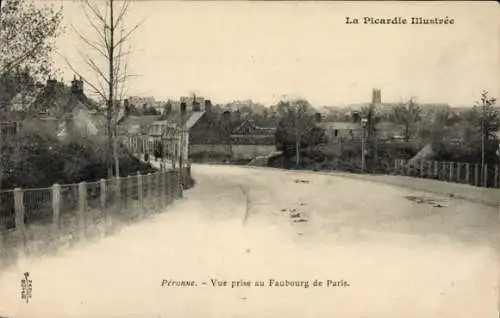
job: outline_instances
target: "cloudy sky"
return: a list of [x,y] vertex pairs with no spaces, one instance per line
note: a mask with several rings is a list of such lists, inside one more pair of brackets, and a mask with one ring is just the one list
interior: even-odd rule
[[[158,0],[133,2],[126,22],[130,27],[144,20],[129,43],[133,51],[129,61],[129,73],[140,75],[129,80],[127,94],[153,96],[159,100],[174,98],[194,92],[210,98],[216,103],[248,98],[265,103],[273,103],[283,95],[304,97],[317,105],[335,105],[369,101],[373,87],[381,88],[383,101],[394,102],[413,97],[422,102],[442,102],[454,105],[468,105],[477,100],[481,89],[487,89],[497,97],[500,92],[500,14],[499,6],[493,2],[431,2],[427,3],[397,2],[225,2],[199,1],[179,2]],[[455,20],[455,25],[345,25],[346,16],[353,17],[449,17]],[[59,53],[69,59],[75,68],[92,79],[76,50],[86,48],[72,29],[68,29],[58,42]],[[74,24],[83,34],[93,37],[79,3],[72,0],[42,1],[64,6],[65,24]],[[57,66],[63,69],[65,79],[73,76],[63,58],[57,57]]]

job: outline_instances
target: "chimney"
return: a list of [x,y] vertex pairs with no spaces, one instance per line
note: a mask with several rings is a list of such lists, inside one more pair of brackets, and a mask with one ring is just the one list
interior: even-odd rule
[[186,114],[187,110],[187,106],[186,102],[181,102],[180,106],[181,114],[182,115],[184,116]]
[[221,116],[221,121],[225,123],[230,122],[231,120],[231,112],[229,111],[224,111]]
[[194,102],[193,100],[192,107],[193,111],[194,111],[198,112],[201,111],[200,103],[199,102],[195,100]]
[[170,114],[172,111],[172,105],[170,101],[168,102],[167,102],[166,106],[165,104],[164,114]]
[[357,111],[355,111],[351,113],[352,122],[355,123],[356,123],[360,122],[361,118],[360,113]]
[[322,114],[320,113],[316,113],[315,116],[315,121],[316,123],[320,123],[322,120]]
[[53,79],[49,78],[46,83],[46,87],[49,91],[54,89],[57,84],[57,80],[55,79]]
[[75,75],[71,83],[71,89],[72,93],[81,94],[83,94],[83,82],[82,78],[78,79],[77,79]]
[[235,120],[237,121],[240,121],[241,119],[241,113],[239,108],[234,112],[235,116]]
[[205,112],[209,112],[207,113],[211,112],[212,108],[211,100],[205,100],[205,103],[204,108]]
[[221,125],[222,131],[224,135],[226,138],[230,138],[231,130],[231,112],[229,111],[224,111],[221,115]]

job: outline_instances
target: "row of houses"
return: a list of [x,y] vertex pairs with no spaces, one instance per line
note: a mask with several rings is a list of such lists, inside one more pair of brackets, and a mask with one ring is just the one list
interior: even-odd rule
[[[203,107],[195,102],[191,105],[185,102],[181,102],[180,111],[166,114],[155,120],[151,118],[151,122],[140,125],[137,120],[131,117],[123,123],[125,127],[135,121],[134,127],[126,128],[128,132],[126,136],[135,151],[153,153],[156,147],[161,146],[166,156],[175,155],[175,145],[183,138],[184,147],[183,152],[185,159],[194,160],[198,159],[223,158],[230,160],[250,160],[258,156],[270,154],[276,151],[275,133],[276,127],[259,127],[249,118],[241,119],[230,111],[226,111],[221,114],[212,111],[212,104],[210,100],[204,100]],[[183,134],[182,138],[179,133]]]
[[[137,152],[154,152],[155,147],[161,146],[166,155],[174,156],[181,150],[185,159],[212,158],[224,158],[232,160],[248,160],[276,152],[276,124],[265,127],[261,127],[249,117],[243,118],[238,111],[214,111],[211,101],[202,97],[191,96],[180,100],[179,106],[168,110],[162,115],[131,116],[126,114],[127,103],[117,105],[119,110],[115,116],[117,123],[117,132],[121,139]],[[74,134],[87,135],[98,137],[107,135],[107,121],[99,105],[85,95],[82,80],[75,77],[69,86],[50,78],[44,87],[39,87],[37,91],[25,105],[16,105],[29,110],[34,116],[23,121],[23,126],[54,133],[60,138],[66,138]],[[365,128],[358,122],[337,122],[325,121],[317,116],[317,125],[324,129],[328,142],[334,144],[346,141],[360,141],[365,133]],[[401,128],[391,123],[382,122],[377,125],[379,139],[390,139],[400,134]],[[374,90],[371,103],[381,105],[380,90]],[[185,147],[179,151],[181,138]]]

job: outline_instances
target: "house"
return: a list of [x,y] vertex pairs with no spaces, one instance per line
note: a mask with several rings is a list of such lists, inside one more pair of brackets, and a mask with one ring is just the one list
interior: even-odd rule
[[133,153],[143,153],[146,146],[146,142],[148,134],[149,127],[156,121],[160,119],[160,116],[148,115],[143,115],[141,116],[126,116],[122,122],[117,126],[117,134],[119,138],[123,143],[128,145],[130,149]]
[[[105,125],[105,117],[101,113],[97,103],[86,96],[83,89],[83,80],[74,77],[70,87],[54,79],[48,79],[46,85],[38,89],[35,96],[31,96],[29,104],[23,104],[23,109],[28,116],[23,120],[23,128],[32,129],[45,130],[46,133],[53,134],[58,137],[65,138],[73,134],[95,136],[103,133]],[[18,108],[20,104],[16,104]]]
[[321,122],[317,123],[318,127],[323,128],[326,136],[329,143],[335,143],[346,140],[359,140],[363,138],[364,130],[363,126],[359,123],[345,122]]
[[147,148],[149,152],[153,151],[155,145],[161,144],[167,156],[175,155],[175,148],[181,146],[181,137],[184,141],[184,147],[183,152],[185,160],[189,159],[194,160],[201,159],[205,160],[216,159],[250,160],[260,155],[266,155],[276,151],[275,140],[274,136],[276,129],[259,127],[252,121],[248,119],[242,120],[229,111],[225,111],[221,114],[214,112],[210,100],[204,100],[203,107],[196,100],[189,105],[184,100],[181,104],[180,112],[171,111],[163,116],[162,120],[156,121],[149,126],[147,137]]
[[[221,151],[221,130],[215,116],[211,112],[211,104],[210,100],[205,100],[203,110],[195,101],[188,110],[187,102],[181,102],[180,111],[171,111],[162,116],[162,120],[158,120],[151,123],[147,130],[147,135],[144,141],[144,150],[150,153],[154,152],[155,146],[161,144],[167,156],[175,155],[183,143],[184,145],[182,151],[184,160],[203,152],[215,150],[217,152]],[[227,149],[222,147],[223,152]]]
[[277,151],[275,138],[276,128],[274,127],[259,127],[250,119],[245,119],[242,123],[231,132],[231,143],[232,159],[237,161],[240,160],[251,160],[257,157],[268,155]]

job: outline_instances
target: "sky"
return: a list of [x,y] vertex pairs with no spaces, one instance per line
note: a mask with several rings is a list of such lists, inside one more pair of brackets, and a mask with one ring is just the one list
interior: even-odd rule
[[[128,43],[132,51],[128,61],[128,72],[136,76],[127,81],[126,95],[153,96],[158,100],[175,99],[195,92],[218,103],[249,99],[266,104],[277,102],[283,96],[307,98],[314,105],[340,105],[370,101],[372,88],[381,88],[383,102],[397,102],[413,97],[422,102],[445,103],[458,106],[469,106],[479,99],[481,89],[487,89],[495,96],[500,96],[500,10],[496,2],[305,2],[139,1],[135,1],[131,5],[126,21],[128,28],[143,21]],[[70,80],[73,74],[62,55],[87,78],[95,78],[95,74],[89,71],[78,52],[87,48],[72,28],[68,27],[57,43],[56,66],[62,69],[65,80]],[[345,24],[346,17],[366,17],[427,17],[447,17],[455,19],[454,25],[383,25]],[[89,37],[93,35],[80,4],[72,0],[47,1],[36,0],[41,3],[63,5],[66,25],[73,25],[83,34]]]

